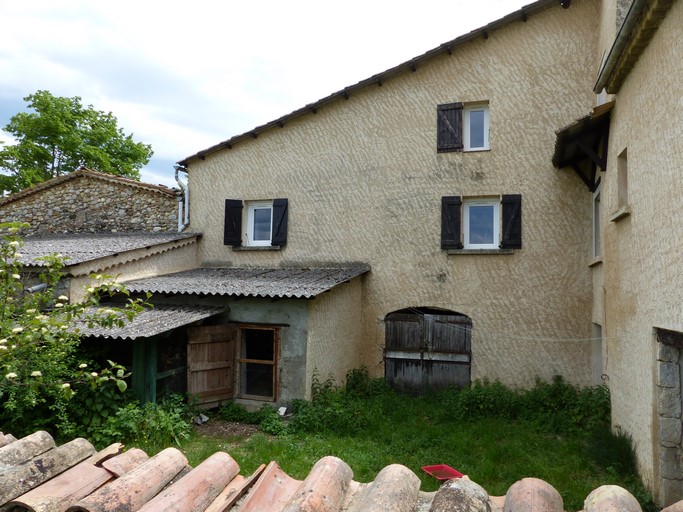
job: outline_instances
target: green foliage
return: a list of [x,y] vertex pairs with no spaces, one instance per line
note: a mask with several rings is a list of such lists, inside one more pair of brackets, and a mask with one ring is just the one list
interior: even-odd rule
[[473,383],[469,388],[448,390],[440,394],[438,398],[442,404],[441,413],[442,417],[452,417],[462,421],[469,421],[492,417],[511,420],[516,419],[526,421],[542,432],[561,434],[574,431],[589,431],[595,428],[609,426],[610,416],[610,402],[609,391],[606,386],[599,386],[579,388],[566,383],[561,376],[556,376],[550,384],[537,378],[534,388],[526,390],[513,390],[506,387],[499,382],[479,381]]
[[101,414],[106,409],[102,402],[94,402],[93,410],[73,408],[69,401],[75,396],[95,393],[97,388],[109,385],[114,389],[126,390],[125,370],[115,365],[100,371],[80,358],[78,328],[79,323],[93,325],[121,325],[144,307],[140,301],[130,299],[125,309],[100,307],[99,296],[127,293],[120,284],[108,281],[104,276],[97,276],[87,298],[80,302],[70,303],[68,297],[55,293],[56,287],[62,275],[63,259],[60,255],[44,256],[40,273],[28,274],[23,271],[20,251],[23,243],[18,234],[21,226],[14,224],[0,224],[0,426],[18,436],[27,434],[37,429],[44,429],[56,434],[68,435],[85,422],[97,419],[83,420],[85,413]]
[[151,146],[136,142],[117,125],[117,119],[110,113],[95,110],[92,105],[84,107],[79,97],[55,97],[49,91],[40,90],[24,98],[32,112],[22,112],[14,115],[4,129],[17,140],[16,144],[3,146],[0,150],[0,169],[6,171],[0,177],[0,189],[17,191],[54,177],[68,173],[85,166],[107,173],[139,179],[139,169],[147,163],[153,154]]
[[[525,477],[533,476],[547,481],[562,494],[566,511],[582,510],[585,497],[601,484],[623,485],[637,498],[648,512],[651,500],[634,471],[635,465],[630,444],[618,436],[613,439],[609,429],[609,396],[605,387],[577,389],[557,379],[550,383],[539,382],[529,391],[510,390],[498,382],[477,382],[467,389],[446,391],[435,395],[416,397],[396,394],[361,368],[348,373],[345,386],[337,386],[332,379],[322,380],[317,374],[313,382],[311,402],[297,402],[285,435],[255,434],[243,440],[197,437],[183,443],[182,448],[193,466],[217,450],[227,451],[239,462],[244,474],[249,474],[265,461],[275,460],[293,478],[304,479],[318,460],[327,454],[339,457],[351,466],[356,482],[371,482],[386,465],[397,463],[405,465],[420,477],[423,491],[435,491],[440,483],[422,471],[422,465],[446,463],[468,475],[492,495],[504,495],[513,483]],[[576,426],[559,425],[567,431],[558,436],[553,420],[535,420],[567,413]],[[603,427],[593,430],[588,426],[599,422]],[[586,414],[588,407],[595,407],[595,414]],[[556,408],[554,400],[565,400]],[[539,398],[539,404],[532,404],[533,397]],[[359,410],[361,417],[353,416]]]
[[122,442],[155,450],[173,444],[179,445],[183,441],[188,439],[192,431],[191,423],[193,412],[180,395],[171,395],[159,403],[148,403],[142,406],[137,403],[132,402],[118,409],[114,414],[109,416],[99,429],[92,431],[89,439],[99,446],[103,446],[115,442]]
[[293,402],[293,409],[294,415],[289,426],[292,431],[307,432],[333,432],[340,435],[354,435],[364,430],[381,416],[381,405],[378,400],[369,400],[390,392],[386,386],[369,378],[366,369],[352,370],[347,374],[347,388],[337,387],[334,380],[330,378],[322,381],[316,371],[313,376],[311,401],[297,400]]
[[227,402],[220,407],[218,411],[218,416],[223,420],[249,424],[257,425],[262,421],[263,416],[261,411],[256,411],[250,412],[243,406],[235,402]]
[[268,404],[264,404],[258,411],[249,411],[243,406],[234,402],[228,402],[220,407],[218,411],[219,418],[228,421],[250,424],[259,426],[263,432],[272,435],[285,435],[288,431],[287,426],[274,408]]

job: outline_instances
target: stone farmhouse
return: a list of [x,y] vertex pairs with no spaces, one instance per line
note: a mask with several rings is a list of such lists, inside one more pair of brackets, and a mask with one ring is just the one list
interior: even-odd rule
[[[558,375],[577,385],[607,384],[611,390],[613,426],[633,437],[643,478],[662,505],[683,499],[681,392],[683,336],[682,219],[683,106],[679,87],[683,80],[683,3],[675,0],[539,0],[507,16],[279,118],[178,161],[177,171],[186,173],[192,196],[187,239],[167,241],[166,265],[157,266],[155,257],[129,259],[120,274],[134,293],[153,292],[156,312],[118,332],[91,331],[93,339],[114,339],[130,345],[145,376],[137,388],[151,399],[165,379],[176,378],[207,407],[232,399],[249,405],[282,404],[309,395],[315,373],[342,381],[348,370],[364,365],[398,389],[417,393],[486,378],[519,387]],[[153,244],[135,250],[154,252]]]

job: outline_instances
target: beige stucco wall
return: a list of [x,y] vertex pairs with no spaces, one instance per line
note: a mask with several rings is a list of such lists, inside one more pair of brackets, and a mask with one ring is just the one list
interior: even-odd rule
[[[610,131],[608,172],[603,175],[605,315],[606,371],[611,389],[613,423],[625,429],[634,439],[643,476],[650,485],[656,478],[657,415],[655,390],[656,374],[656,343],[653,332],[654,326],[683,332],[683,288],[681,280],[681,264],[683,252],[683,200],[681,196],[681,172],[683,160],[683,105],[681,98],[683,39],[680,34],[683,23],[683,4],[675,1],[671,10],[618,93]],[[616,222],[609,222],[609,215],[617,210],[617,157],[626,148],[628,155],[628,191],[631,214]]]
[[[385,314],[401,308],[423,306],[447,308],[470,316],[473,321],[473,379],[487,377],[516,385],[531,385],[537,375],[546,379],[559,372],[575,383],[591,383],[591,274],[589,269],[590,195],[573,171],[556,171],[551,164],[556,130],[586,114],[595,103],[590,84],[594,75],[595,35],[599,25],[599,1],[577,0],[567,10],[557,6],[489,34],[489,38],[467,43],[406,74],[366,89],[295,120],[189,165],[192,229],[203,233],[200,256],[203,264],[264,265],[364,261],[372,266],[363,290],[363,344],[358,354],[369,368],[380,368]],[[480,196],[519,192],[523,197],[523,248],[510,255],[449,256],[440,247],[440,199],[447,195]],[[281,252],[234,252],[222,243],[224,199],[251,199],[289,198],[289,243]],[[437,104],[486,100],[490,103],[490,151],[475,153],[436,153],[436,112]]]
[[99,281],[90,277],[94,274],[101,274],[120,282],[124,283],[128,281],[188,270],[196,268],[198,259],[198,244],[195,238],[189,238],[178,241],[162,244],[149,248],[133,250],[123,254],[88,262],[68,268],[68,272],[74,276],[70,279],[69,294],[70,300],[74,302],[83,299],[87,294],[86,289]]
[[358,277],[347,283],[342,283],[327,293],[322,294],[309,301],[308,328],[308,336],[306,352],[306,398],[309,398],[314,370],[322,381],[331,376],[339,385],[344,382],[347,371],[366,364],[357,348],[361,346],[363,337],[362,284],[363,277]]

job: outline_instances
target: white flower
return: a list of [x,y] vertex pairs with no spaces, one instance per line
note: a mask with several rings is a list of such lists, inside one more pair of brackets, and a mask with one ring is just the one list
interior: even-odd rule
[[61,308],[65,305],[61,303],[55,303],[54,306],[56,308]]
[[91,376],[93,377],[97,377],[98,375],[98,373],[96,372],[91,372]]
[[95,279],[99,280],[103,279],[103,275],[99,274],[98,273],[95,277]]
[[80,370],[81,369],[87,368],[88,365],[85,363],[81,363],[79,366]]
[[34,308],[30,308],[32,309],[28,309],[27,308],[26,313],[31,314],[35,313],[36,311],[36,309]]
[[14,333],[19,333],[23,331],[23,327],[16,327],[12,329],[13,334]]
[[19,280],[17,279],[21,279],[21,276],[18,274],[12,274],[12,276],[13,278]]
[[17,374],[13,372],[11,372],[7,374],[6,373],[5,377],[8,381],[9,380],[17,378]]
[[15,251],[15,256],[16,258],[20,258],[24,255],[22,253],[16,252]]
[[6,346],[4,345],[0,345],[0,350],[8,350]]
[[21,244],[19,242],[15,240],[16,241],[12,241],[7,245],[9,245],[16,248],[17,247]]
[[42,321],[48,318],[48,317],[42,314],[41,314],[34,316],[35,320]]
[[60,295],[58,298],[58,300],[63,301],[68,301],[68,297],[64,295]]
[[58,327],[62,330],[67,330],[68,328],[68,326],[64,324],[63,324]]
[[0,340],[0,345],[5,344],[6,344],[8,340],[5,338],[1,339]]
[[95,289],[94,287],[88,287],[87,290],[88,293],[94,293]]
[[42,376],[42,372],[40,371],[33,371],[31,374],[32,377],[40,377]]
[[66,389],[70,388],[70,384],[68,383],[63,383],[61,386],[61,387]]

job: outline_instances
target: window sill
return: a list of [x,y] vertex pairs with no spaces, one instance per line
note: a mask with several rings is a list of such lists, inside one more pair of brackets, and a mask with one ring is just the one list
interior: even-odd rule
[[233,246],[231,250],[241,252],[258,251],[279,251],[283,248],[280,246]]
[[602,258],[602,256],[596,256],[589,262],[588,266],[591,267],[595,267],[601,265],[603,261]]
[[616,222],[630,215],[631,212],[630,205],[625,205],[621,207],[618,210],[610,216],[610,222]]
[[490,150],[490,148],[488,147],[486,148],[481,148],[463,149],[462,152],[465,153],[470,153],[485,152],[489,152]]
[[510,255],[514,253],[515,249],[450,249],[446,251],[448,255]]

